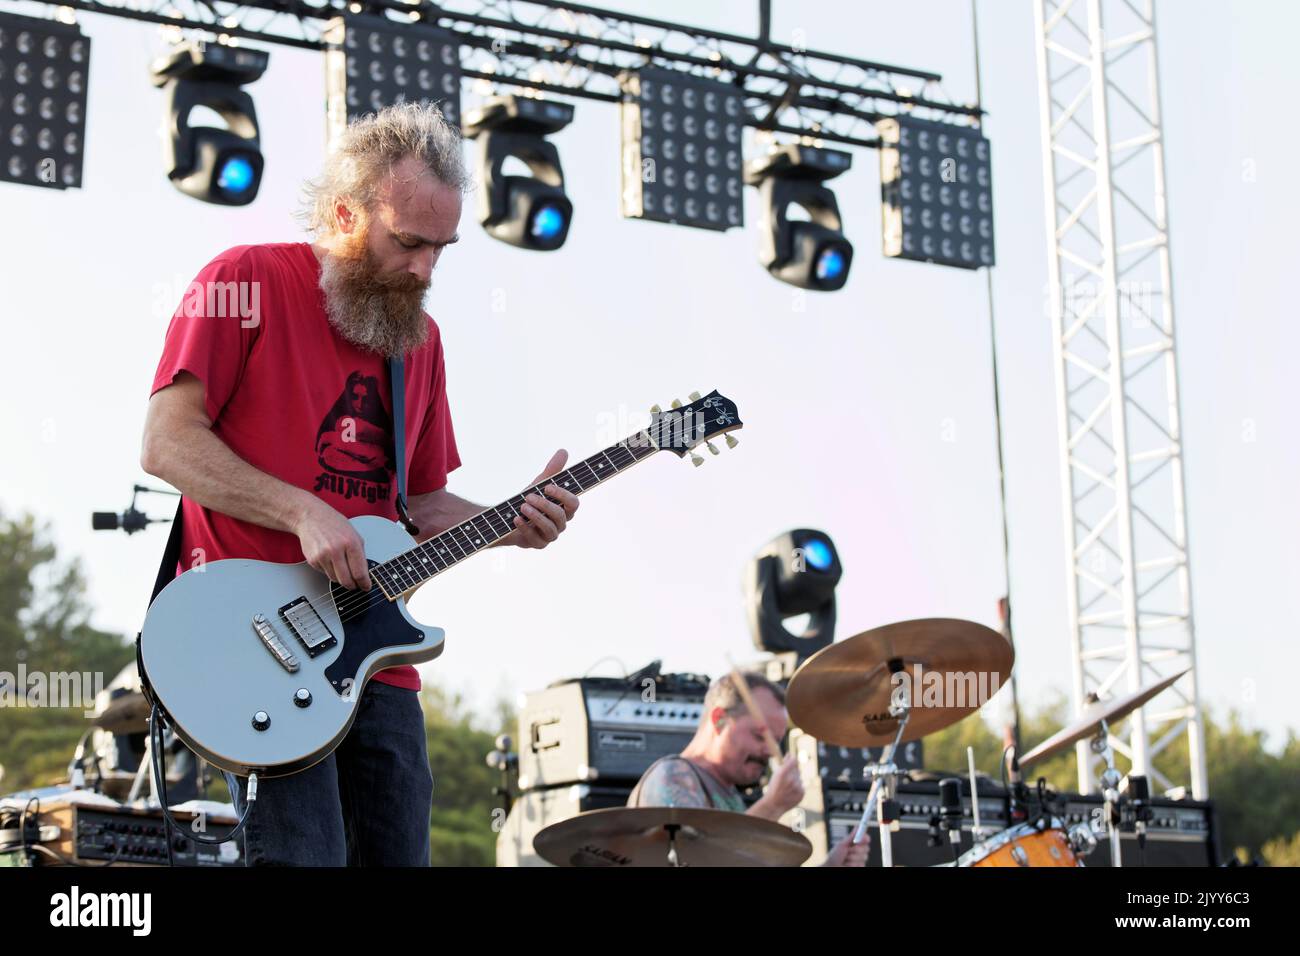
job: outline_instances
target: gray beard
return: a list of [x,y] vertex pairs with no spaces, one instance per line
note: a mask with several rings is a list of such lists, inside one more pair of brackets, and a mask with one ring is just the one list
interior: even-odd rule
[[330,323],[341,336],[359,348],[387,357],[398,357],[412,352],[426,343],[429,331],[422,305],[428,287],[420,285],[413,275],[391,280],[379,277],[368,257],[352,258],[331,252],[323,258],[319,283],[325,298],[325,310]]

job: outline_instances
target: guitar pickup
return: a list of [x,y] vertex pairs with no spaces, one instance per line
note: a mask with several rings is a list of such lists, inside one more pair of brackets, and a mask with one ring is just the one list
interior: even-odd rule
[[279,608],[279,615],[303,646],[311,658],[337,645],[337,639],[307,597],[301,597]]

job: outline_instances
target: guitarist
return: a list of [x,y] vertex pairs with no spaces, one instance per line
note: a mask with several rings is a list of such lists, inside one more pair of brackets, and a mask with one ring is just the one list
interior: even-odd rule
[[[421,307],[443,250],[456,241],[463,195],[470,184],[459,132],[431,105],[402,104],[356,120],[337,141],[320,178],[307,184],[304,219],[316,242],[237,246],[218,255],[199,273],[171,320],[149,400],[141,456],[142,469],[179,489],[184,496],[180,571],[217,559],[246,558],[310,565],[344,587],[370,590],[363,542],[347,519],[365,514],[397,519],[392,407],[386,357],[404,355],[410,517],[424,540],[485,509],[446,490],[447,477],[460,463],[448,406],[439,327]],[[258,798],[245,830],[250,865],[428,865],[432,787],[417,673],[410,665],[379,671],[364,689],[350,734],[327,758],[301,773],[260,781]],[[552,484],[530,499],[502,544],[541,549],[557,539],[578,509],[577,496]],[[244,808],[246,780],[226,774],[237,809]],[[568,455],[560,449],[533,483],[562,469]]]

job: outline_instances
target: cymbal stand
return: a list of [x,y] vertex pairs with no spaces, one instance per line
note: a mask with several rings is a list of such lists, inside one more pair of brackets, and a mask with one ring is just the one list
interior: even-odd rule
[[1121,853],[1120,821],[1120,798],[1119,787],[1121,776],[1114,763],[1113,751],[1109,743],[1109,733],[1108,724],[1103,719],[1096,735],[1090,740],[1090,750],[1102,757],[1106,764],[1106,768],[1099,777],[1104,801],[1104,809],[1113,867],[1122,867]]
[[890,713],[900,719],[894,740],[883,750],[879,762],[865,769],[872,777],[872,784],[863,813],[853,836],[854,844],[861,843],[870,817],[875,812],[881,843],[881,859],[883,867],[892,867],[892,855],[891,830],[884,819],[884,803],[892,798],[899,769],[894,762],[894,755],[903,735],[910,713],[910,706],[906,703],[891,704]]
[[664,828],[668,836],[668,847],[667,860],[670,867],[679,867],[683,865],[680,861],[676,845],[676,835],[681,826],[674,824],[666,824]]

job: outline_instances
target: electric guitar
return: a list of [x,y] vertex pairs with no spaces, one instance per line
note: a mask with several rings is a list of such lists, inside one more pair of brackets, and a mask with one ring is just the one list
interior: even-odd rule
[[400,523],[374,515],[350,519],[363,540],[372,587],[368,592],[343,588],[310,566],[243,559],[216,560],[184,572],[165,587],[150,606],[140,636],[139,655],[143,679],[173,730],[192,750],[217,767],[240,775],[281,776],[304,770],[326,757],[343,739],[352,725],[357,701],[371,676],[385,667],[430,661],[443,651],[444,630],[416,622],[407,611],[405,594],[511,532],[525,498],[552,483],[579,495],[661,450],[703,461],[693,448],[721,435],[734,447],[732,432],[742,427],[735,404],[715,392],[669,411],[653,408],[650,426],[513,497],[417,544]]

